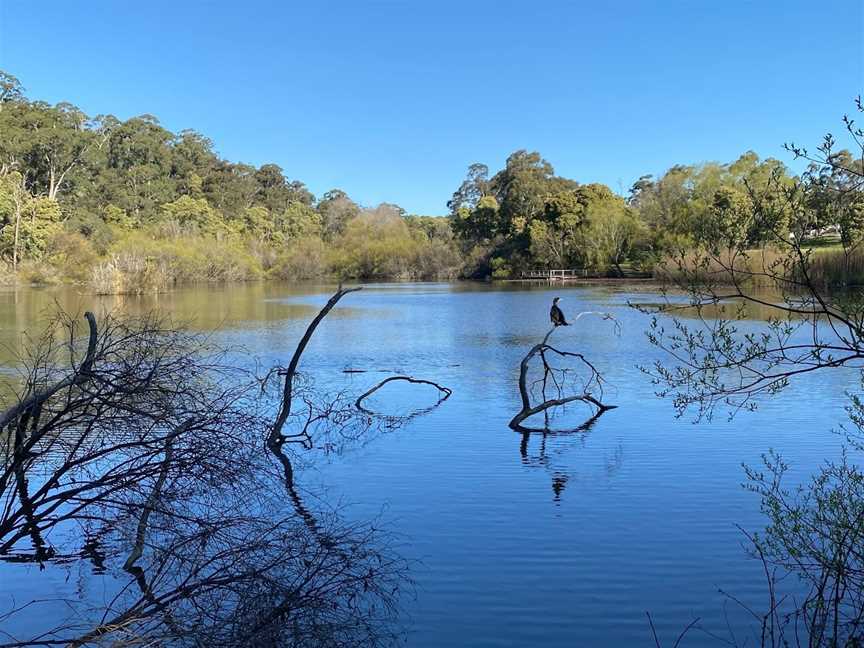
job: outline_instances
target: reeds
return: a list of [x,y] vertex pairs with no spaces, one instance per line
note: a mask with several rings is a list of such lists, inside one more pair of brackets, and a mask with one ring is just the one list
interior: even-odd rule
[[837,290],[864,286],[864,250],[860,247],[844,248],[840,246],[803,250],[803,261],[796,253],[769,248],[711,254],[696,250],[690,250],[673,257],[668,257],[654,267],[654,278],[678,284],[698,282],[710,282],[714,284],[731,284],[735,282],[758,288],[781,288],[788,285],[788,280],[809,283],[816,288]]

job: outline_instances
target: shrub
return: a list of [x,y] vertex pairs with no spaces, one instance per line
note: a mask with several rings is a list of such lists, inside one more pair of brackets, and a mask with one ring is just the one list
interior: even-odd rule
[[17,279],[19,283],[37,285],[51,285],[61,283],[62,278],[55,268],[43,261],[27,260],[19,264]]
[[420,245],[412,264],[414,271],[415,278],[426,280],[441,280],[455,278],[459,272],[461,261],[455,248],[452,244],[439,240],[429,240]]
[[91,272],[90,284],[95,293],[104,295],[113,294],[138,294],[162,292],[167,289],[170,283],[170,277],[167,268],[156,259],[143,256],[132,251],[128,251],[123,253],[112,255],[111,259],[94,267]]
[[327,263],[325,246],[322,240],[316,237],[309,237],[295,240],[285,247],[276,259],[269,273],[271,277],[292,281],[308,280],[323,277],[329,273],[329,267]]
[[0,259],[0,285],[14,285],[16,281],[16,277],[13,273],[12,265]]
[[681,282],[700,281],[718,285],[731,284],[734,278],[729,269],[734,269],[736,281],[747,283],[750,287],[777,287],[776,276],[783,276],[787,257],[780,252],[771,248],[748,250],[746,254],[726,252],[711,254],[697,248],[693,248],[666,257],[653,267],[653,276],[664,281]]
[[232,238],[220,240],[209,238],[187,236],[174,239],[153,239],[141,233],[132,233],[116,245],[109,260],[95,267],[90,276],[91,287],[98,293],[104,294],[113,293],[137,294],[162,291],[177,283],[238,281],[259,279],[262,274],[260,264],[243,246],[241,241]]
[[491,276],[495,279],[505,279],[510,277],[512,273],[512,269],[510,263],[505,259],[501,257],[494,257],[491,261]]
[[403,219],[396,217],[363,214],[349,222],[344,234],[336,242],[336,249],[331,251],[329,263],[335,274],[341,278],[374,279],[386,278],[411,279],[412,261],[416,257],[417,244]]
[[57,269],[64,278],[76,281],[85,281],[89,278],[92,268],[97,264],[98,258],[91,241],[78,232],[63,230],[54,236],[49,247],[49,261],[53,267]]

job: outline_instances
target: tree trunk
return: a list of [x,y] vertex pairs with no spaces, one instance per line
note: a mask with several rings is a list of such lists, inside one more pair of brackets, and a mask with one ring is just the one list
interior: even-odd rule
[[55,198],[57,185],[55,181],[55,173],[53,163],[50,168],[49,183],[48,198],[53,199]]
[[20,223],[22,215],[22,204],[23,198],[22,193],[24,190],[22,178],[22,186],[15,191],[15,221],[13,247],[13,274],[17,274],[18,260],[19,255],[18,255],[20,232]]

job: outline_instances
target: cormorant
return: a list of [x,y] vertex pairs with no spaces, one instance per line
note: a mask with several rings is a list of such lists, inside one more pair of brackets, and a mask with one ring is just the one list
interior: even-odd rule
[[560,326],[566,326],[570,324],[568,324],[562,311],[558,305],[559,297],[555,297],[550,311],[550,318],[552,322],[555,327]]

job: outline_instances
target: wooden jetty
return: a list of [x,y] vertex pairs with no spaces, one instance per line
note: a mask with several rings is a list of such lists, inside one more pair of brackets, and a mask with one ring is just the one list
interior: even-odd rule
[[594,279],[652,279],[652,273],[638,271],[627,268],[622,268],[620,273],[616,271],[599,271],[582,268],[574,269],[534,269],[521,272],[519,278],[506,280],[510,281],[526,281],[563,282],[580,281]]

